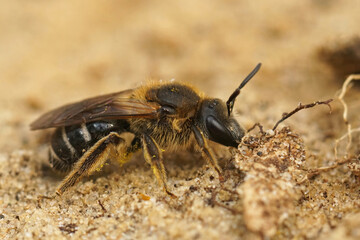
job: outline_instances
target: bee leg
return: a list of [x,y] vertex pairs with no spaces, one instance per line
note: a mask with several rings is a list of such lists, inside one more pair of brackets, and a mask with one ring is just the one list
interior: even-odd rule
[[142,137],[142,144],[144,156],[145,160],[151,165],[153,172],[155,175],[157,179],[163,186],[165,192],[172,197],[175,198],[176,196],[168,190],[167,183],[166,171],[163,162],[162,153],[158,145],[154,140],[153,138],[149,136],[144,134]]
[[130,145],[131,146],[120,148],[115,148],[114,151],[111,152],[111,156],[113,159],[117,159],[120,166],[127,162],[131,159],[133,153],[141,149],[141,139],[137,137],[135,137],[132,141]]
[[74,168],[67,176],[56,190],[56,194],[60,195],[69,188],[73,186],[85,175],[89,175],[96,170],[101,168],[101,167],[105,162],[108,158],[112,151],[117,149],[124,141],[124,139],[120,137],[118,133],[113,132],[99,140],[97,143],[86,152],[84,154],[78,161],[74,167]]
[[207,161],[213,168],[218,174],[220,182],[223,182],[224,180],[223,175],[222,177],[221,169],[218,164],[216,158],[214,158],[213,153],[211,149],[208,145],[207,141],[200,129],[196,126],[193,126],[192,129],[195,136],[195,138],[201,150],[204,157]]

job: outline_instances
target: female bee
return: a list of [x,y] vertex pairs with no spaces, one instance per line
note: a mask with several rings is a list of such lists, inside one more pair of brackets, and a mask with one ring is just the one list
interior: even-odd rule
[[[108,158],[118,158],[123,163],[128,155],[142,148],[145,160],[150,164],[156,177],[167,194],[174,196],[167,186],[165,170],[162,157],[162,150],[174,146],[185,146],[194,137],[204,157],[218,174],[221,181],[223,180],[220,168],[210,148],[207,143],[207,139],[226,146],[237,147],[244,135],[244,131],[231,115],[235,100],[244,86],[257,72],[260,68],[260,62],[255,68],[242,82],[229,98],[226,104],[220,99],[208,98],[185,84],[171,82],[147,85],[138,88],[91,98],[55,109],[41,116],[30,125],[32,130],[51,128],[57,128],[52,136],[49,157],[50,163],[55,169],[69,173],[55,192],[60,195],[70,187],[74,186],[83,176],[89,175],[95,170],[100,168]],[[125,132],[133,133],[134,137],[130,145],[126,147],[125,140],[119,135]]]

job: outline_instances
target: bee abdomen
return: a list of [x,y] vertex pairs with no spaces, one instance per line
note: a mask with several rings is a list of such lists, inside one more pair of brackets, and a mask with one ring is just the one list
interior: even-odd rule
[[52,167],[57,170],[63,172],[67,172],[71,170],[72,164],[66,159],[61,159],[54,151],[52,146],[50,146],[49,153],[49,161]]
[[84,153],[88,150],[99,140],[111,132],[116,132],[120,133],[128,130],[128,123],[124,120],[121,121],[107,122],[102,121],[85,124],[69,126],[56,129],[51,139],[51,144],[49,152],[49,160],[54,169],[64,172],[70,171],[73,166],[81,157]]

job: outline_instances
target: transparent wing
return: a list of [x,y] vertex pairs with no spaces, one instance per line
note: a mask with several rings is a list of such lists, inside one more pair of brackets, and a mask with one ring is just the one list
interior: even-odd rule
[[153,118],[157,117],[158,109],[161,107],[157,104],[152,102],[142,102],[136,99],[129,98],[129,97],[133,91],[132,89],[121,92],[103,95],[87,99],[60,107],[48,112],[41,116],[30,125],[31,130],[44,129],[48,128],[66,126],[106,119],[113,119],[144,118]]

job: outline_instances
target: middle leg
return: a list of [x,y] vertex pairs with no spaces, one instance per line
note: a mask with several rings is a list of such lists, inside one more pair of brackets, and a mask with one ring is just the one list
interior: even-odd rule
[[153,172],[155,175],[160,184],[162,184],[165,192],[172,197],[176,197],[176,195],[175,195],[168,190],[167,181],[166,171],[163,162],[162,153],[158,145],[154,140],[153,138],[149,136],[144,134],[142,137],[142,144],[144,156],[145,160],[151,165]]

